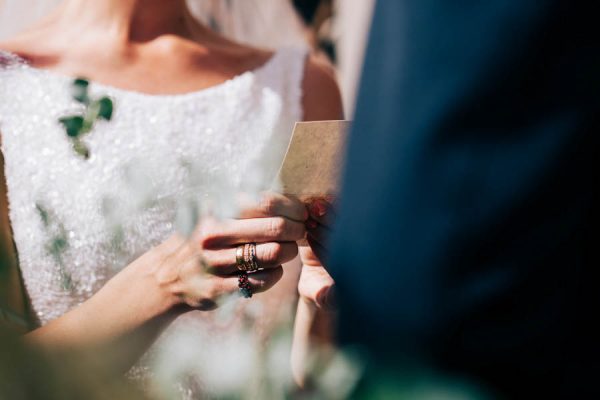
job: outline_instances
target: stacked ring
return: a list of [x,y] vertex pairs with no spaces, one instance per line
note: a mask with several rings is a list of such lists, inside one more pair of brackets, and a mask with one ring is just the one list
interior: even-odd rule
[[239,271],[248,272],[254,272],[260,269],[257,258],[256,251],[256,243],[246,243],[248,244],[241,245],[236,248],[236,265]]
[[247,271],[252,272],[254,272],[260,269],[257,261],[256,248],[256,244],[254,243],[253,243],[245,245],[247,246],[247,250],[246,254],[245,261],[247,267]]
[[253,297],[253,295],[251,286],[249,280],[248,273],[244,271],[240,271],[238,274],[238,285],[240,292],[243,297],[248,299]]
[[236,265],[239,271],[245,271],[244,251],[245,245],[241,245],[236,248]]

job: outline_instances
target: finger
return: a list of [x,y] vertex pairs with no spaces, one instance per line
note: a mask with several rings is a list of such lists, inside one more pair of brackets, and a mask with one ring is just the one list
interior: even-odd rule
[[[280,266],[273,269],[265,270],[249,274],[248,275],[252,291],[253,294],[265,292],[274,286],[283,276],[283,268]],[[222,277],[222,290],[226,293],[233,293],[239,291],[237,274],[236,276]]]
[[307,224],[307,236],[311,237],[311,238],[322,246],[326,245],[331,233],[330,229],[324,225],[320,224],[316,221],[312,220],[312,224],[310,219]]
[[307,235],[307,240],[309,244],[313,251],[321,262],[324,263],[328,258],[328,253],[327,249],[323,245],[318,242],[310,235]]
[[326,310],[335,310],[337,305],[336,288],[334,284],[332,286],[324,288],[316,294],[315,304],[319,307]]
[[[275,242],[259,244],[256,247],[256,252],[257,262],[260,268],[269,269],[277,268],[281,265],[294,259],[298,253],[298,245],[294,242],[285,242],[283,243]],[[209,271],[213,273],[224,275],[232,274],[238,270],[236,259],[237,248],[229,248],[220,250],[204,250],[203,255],[205,260],[209,266]]]
[[303,265],[308,266],[321,267],[323,264],[314,251],[310,246],[308,242],[306,242],[306,245],[299,246],[299,252],[301,259]]
[[217,223],[212,223],[203,227],[200,237],[201,247],[206,250],[226,248],[246,243],[292,242],[298,241],[304,237],[306,231],[304,223],[293,221],[289,219],[281,217],[274,217],[270,218],[247,219],[237,220],[228,220]]
[[305,221],[308,217],[308,212],[302,202],[297,199],[292,197],[288,197],[277,193],[270,192],[261,194],[261,199],[257,202],[247,198],[242,198],[240,206],[241,210],[239,218],[244,219],[276,217],[284,217],[298,222]]

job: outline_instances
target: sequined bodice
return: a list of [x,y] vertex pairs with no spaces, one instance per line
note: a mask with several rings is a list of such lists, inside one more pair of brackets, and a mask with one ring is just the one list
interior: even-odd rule
[[46,323],[86,300],[120,269],[174,232],[178,223],[183,225],[192,212],[188,204],[207,195],[209,191],[226,192],[227,188],[261,184],[272,179],[285,151],[294,122],[301,119],[301,86],[305,51],[286,49],[278,51],[264,66],[211,88],[183,95],[147,95],[91,83],[90,90],[94,96],[109,95],[116,105],[112,122],[99,122],[85,140],[92,155],[87,160],[76,154],[58,119],[81,108],[72,98],[69,89],[71,78],[31,67],[14,55],[0,52],[0,122],[11,222],[23,277],[33,308],[41,323]]

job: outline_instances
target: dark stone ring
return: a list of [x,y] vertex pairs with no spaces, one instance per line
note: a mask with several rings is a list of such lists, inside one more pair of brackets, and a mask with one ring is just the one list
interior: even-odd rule
[[252,288],[249,281],[248,274],[246,271],[239,271],[238,276],[238,284],[239,290],[242,296],[247,299],[252,298],[253,295]]

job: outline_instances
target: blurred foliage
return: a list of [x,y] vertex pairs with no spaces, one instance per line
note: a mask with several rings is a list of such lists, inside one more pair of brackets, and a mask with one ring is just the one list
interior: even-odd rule
[[62,117],[58,120],[63,126],[67,135],[73,141],[73,148],[76,153],[86,159],[90,157],[90,151],[86,144],[82,140],[85,135],[90,133],[97,121],[104,120],[109,121],[112,119],[114,108],[113,102],[109,97],[104,97],[97,99],[91,99],[89,92],[89,81],[78,77],[72,84],[72,95],[73,99],[84,106],[84,111],[80,114]]
[[489,400],[495,398],[483,389],[469,380],[459,377],[454,377],[418,367],[381,367],[371,367],[359,385],[356,391],[350,398],[354,400]]
[[69,244],[67,232],[63,224],[59,222],[57,218],[45,207],[41,203],[36,203],[36,209],[45,229],[48,233],[49,239],[46,244],[45,249],[53,258],[59,268],[63,289],[69,291],[73,289],[73,283],[71,275],[68,271],[63,260],[64,253],[68,250]]

